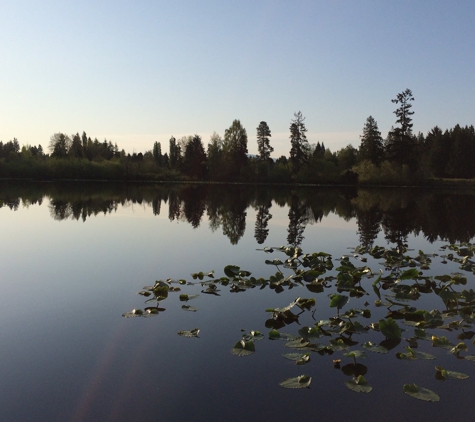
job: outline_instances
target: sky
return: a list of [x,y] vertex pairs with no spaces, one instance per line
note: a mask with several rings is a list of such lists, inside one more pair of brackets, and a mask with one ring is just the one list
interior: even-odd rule
[[475,0],[325,0],[236,0],[166,1],[154,0],[57,0],[0,0],[0,141],[7,142],[16,137],[21,145],[41,145],[46,149],[53,134],[59,132],[70,134],[86,132],[91,138],[106,139],[129,153],[150,151],[156,141],[161,143],[163,152],[168,152],[169,138],[199,134],[206,148],[213,131],[222,136],[236,118],[247,129],[249,154],[257,154],[256,129],[261,121],[266,121],[272,133],[273,158],[289,154],[289,128],[295,112],[302,111],[310,144],[322,142],[334,152],[350,144],[359,148],[363,125],[370,115],[374,117],[384,138],[396,120],[394,98],[408,87],[413,92],[413,131],[426,133],[436,125],[445,130],[454,126],[475,124]]

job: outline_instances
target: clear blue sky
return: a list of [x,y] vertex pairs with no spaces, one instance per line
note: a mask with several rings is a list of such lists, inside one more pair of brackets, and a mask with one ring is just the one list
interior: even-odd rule
[[146,152],[158,140],[166,153],[170,136],[201,134],[205,148],[214,130],[221,135],[238,118],[247,130],[249,153],[256,153],[256,129],[260,121],[265,120],[271,129],[275,158],[290,151],[289,126],[294,113],[300,110],[306,118],[309,143],[324,142],[333,152],[351,143],[357,148],[366,117],[373,115],[384,137],[395,122],[393,98],[408,87],[414,94],[414,130],[425,133],[437,124],[443,129],[455,126],[475,124],[475,0],[419,0],[283,1],[275,0],[225,1],[221,0],[185,1],[118,0],[102,1],[5,0],[0,2],[0,140],[6,142],[16,137],[21,144],[48,146],[51,135],[57,132],[69,134],[84,131],[93,138],[110,140],[128,152]]

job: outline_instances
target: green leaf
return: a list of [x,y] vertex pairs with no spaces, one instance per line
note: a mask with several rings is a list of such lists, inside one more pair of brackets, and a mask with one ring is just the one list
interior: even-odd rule
[[451,353],[457,356],[458,356],[461,351],[467,351],[468,349],[467,345],[465,343],[461,342],[460,342],[450,350],[450,354]]
[[396,353],[396,357],[399,359],[408,360],[417,360],[415,359],[430,360],[435,359],[435,355],[434,357],[433,355],[423,352],[416,351],[409,347],[406,347],[407,353]]
[[300,354],[302,353],[287,353],[282,355],[284,358],[294,361],[298,365],[303,365],[309,362],[310,360],[310,353]]
[[269,311],[274,312],[283,313],[289,310],[297,304],[300,299],[299,297],[297,298],[287,306],[286,307],[269,309],[265,310],[268,312]]
[[432,336],[431,339],[433,347],[439,347],[451,350],[454,346],[445,336],[438,337],[436,336]]
[[431,340],[431,335],[427,333],[426,332],[424,329],[417,328],[414,330],[416,338],[423,340]]
[[345,384],[348,388],[354,391],[360,393],[358,392],[368,393],[372,391],[372,387],[370,386],[362,375],[359,375],[359,376],[349,381],[346,381]]
[[242,339],[247,342],[248,341],[258,341],[263,339],[264,337],[264,335],[258,331],[256,329],[255,331],[251,331],[242,335]]
[[133,309],[131,312],[127,312],[121,315],[124,317],[127,318],[142,317],[143,315],[143,311],[140,309]]
[[364,351],[356,350],[352,351],[345,353],[342,354],[347,357],[351,357],[356,359],[357,358],[366,358],[366,355]]
[[310,310],[316,304],[316,300],[313,298],[308,299],[304,298],[300,299],[299,298],[297,305],[302,309]]
[[233,355],[238,356],[246,356],[254,353],[255,351],[255,345],[253,341],[247,341],[241,340],[236,343],[231,351]]
[[273,340],[280,340],[287,341],[291,341],[299,339],[299,337],[295,336],[296,335],[286,333],[282,333],[278,331],[275,329],[274,329],[269,332],[269,338]]
[[316,340],[324,336],[324,334],[322,330],[317,326],[315,326],[310,328],[308,327],[302,327],[299,331],[298,329],[298,334],[304,339],[309,341]]
[[399,278],[400,280],[417,279],[419,276],[419,272],[416,268],[412,268],[410,269],[405,271],[401,274]]
[[468,355],[464,357],[465,359],[471,361],[475,361],[475,356],[473,355]]
[[198,337],[200,330],[199,328],[197,328],[190,330],[186,330],[180,331],[177,333],[181,336],[183,336],[189,338],[194,337]]
[[310,376],[302,375],[297,377],[285,379],[284,381],[280,382],[280,386],[284,388],[294,389],[301,388],[305,388],[309,387],[310,384],[312,379]]
[[289,348],[298,349],[305,347],[309,344],[309,341],[307,341],[302,338],[297,338],[299,339],[289,341],[284,344],[284,346]]
[[440,399],[438,395],[432,391],[418,386],[415,384],[405,384],[403,387],[404,392],[409,395],[420,400],[428,401],[433,402],[438,402]]
[[349,346],[340,338],[338,339],[331,339],[330,342],[330,346],[333,350],[338,351],[347,350]]
[[387,349],[383,346],[374,344],[371,342],[369,341],[362,344],[362,347],[370,351],[378,353],[384,353],[382,354],[388,353],[388,349]]
[[458,372],[447,370],[441,367],[437,366],[435,368],[438,373],[439,374],[445,379],[449,379],[447,378],[461,380],[469,378],[470,377],[466,374]]
[[180,294],[179,299],[181,301],[186,301],[197,298],[200,295],[196,294],[191,295],[185,294]]
[[194,307],[192,307],[188,305],[182,305],[182,309],[188,311],[193,312],[197,312],[198,309]]
[[240,267],[238,266],[232,265],[228,265],[224,268],[224,272],[228,277],[233,278],[238,276],[240,269]]
[[379,322],[379,328],[381,332],[386,338],[391,339],[401,339],[401,330],[397,323],[390,317],[386,319],[381,319]]
[[331,300],[330,305],[331,308],[343,309],[341,308],[348,303],[349,299],[349,297],[334,293],[336,294],[330,294],[329,296]]
[[265,260],[265,264],[269,265],[273,265],[277,266],[279,265],[283,265],[283,262],[282,261],[278,259],[273,259],[275,260],[270,261],[272,260]]

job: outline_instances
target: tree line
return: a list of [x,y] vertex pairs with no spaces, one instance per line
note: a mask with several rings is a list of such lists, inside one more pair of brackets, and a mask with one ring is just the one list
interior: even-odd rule
[[458,126],[444,131],[436,126],[426,134],[413,134],[413,115],[412,104],[414,97],[410,89],[406,89],[391,100],[397,107],[395,124],[384,139],[379,130],[377,121],[370,115],[364,123],[359,147],[347,146],[334,153],[322,143],[310,144],[306,135],[305,118],[300,111],[294,114],[289,127],[290,150],[288,156],[283,155],[276,159],[270,158],[274,149],[271,145],[271,130],[265,121],[261,121],[256,129],[258,155],[254,156],[248,154],[248,133],[239,120],[234,120],[223,136],[213,132],[206,148],[200,135],[196,134],[178,139],[172,136],[169,141],[168,152],[163,153],[161,142],[155,142],[152,149],[143,153],[127,154],[110,141],[92,140],[85,132],[69,136],[59,132],[52,136],[48,148],[49,154],[44,152],[42,146],[20,146],[17,139],[6,143],[0,142],[0,177],[27,177],[39,179],[81,179],[211,181],[232,182],[289,183],[385,184],[417,184],[432,178],[475,178],[475,131],[473,126]]

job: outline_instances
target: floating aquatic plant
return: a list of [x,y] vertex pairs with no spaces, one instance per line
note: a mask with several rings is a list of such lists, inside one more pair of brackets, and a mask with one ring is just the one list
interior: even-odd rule
[[[297,296],[291,303],[265,309],[269,316],[263,323],[268,330],[268,340],[285,340],[284,347],[296,350],[282,355],[299,365],[310,364],[313,353],[323,356],[336,354],[329,364],[352,379],[345,382],[346,387],[356,392],[370,392],[372,388],[365,379],[368,367],[356,361],[366,357],[366,353],[354,347],[358,345],[367,351],[388,355],[387,359],[414,360],[436,359],[437,357],[419,349],[430,346],[448,350],[456,358],[475,362],[475,355],[469,353],[468,339],[475,346],[475,331],[470,330],[475,323],[475,290],[463,287],[470,281],[461,273],[430,276],[424,274],[438,254],[428,254],[421,251],[414,255],[404,246],[394,249],[377,246],[370,249],[354,248],[352,255],[345,255],[338,259],[338,267],[334,267],[331,255],[321,252],[306,254],[300,248],[283,246],[262,249],[267,253],[282,252],[286,257],[264,261],[269,265],[275,267],[277,271],[268,277],[254,278],[250,272],[234,265],[224,267],[224,276],[217,278],[213,272],[198,272],[191,275],[193,282],[178,280],[156,281],[153,286],[145,286],[139,294],[148,298],[146,303],[163,301],[181,288],[172,284],[201,286],[201,293],[217,296],[220,289],[227,287],[231,293],[242,293],[254,288],[263,289],[267,287],[277,293],[300,287],[306,288],[314,297]],[[475,253],[475,245],[463,244],[444,247],[450,252],[440,257],[445,261],[459,264],[461,270],[475,273],[475,262],[471,260]],[[264,334],[256,330],[242,332],[241,338],[230,351],[236,356],[247,356],[256,352],[255,342],[265,338]],[[420,400],[439,401],[439,395],[415,384],[404,384],[403,392]],[[311,382],[311,376],[303,375],[282,381],[280,385],[285,388],[307,388]],[[122,314],[127,318],[154,316],[166,310],[155,305]],[[437,295],[444,308],[427,310],[416,305],[423,295]],[[436,379],[443,381],[448,379],[465,380],[469,375],[436,366]],[[316,320],[314,315],[317,308],[321,311],[322,307],[328,307],[328,319]],[[200,330],[196,329],[177,332],[183,337],[197,337]],[[178,301],[185,302],[200,296],[183,292],[178,297]],[[384,260],[376,272],[367,265],[374,260]],[[182,309],[193,313],[198,309],[183,303]],[[369,290],[374,296],[374,312],[367,308],[371,302]],[[361,342],[359,337],[369,333],[372,341]],[[342,366],[339,357],[351,358],[352,362]],[[326,293],[329,298],[319,302],[319,293]],[[299,320],[306,317],[312,322],[302,325]],[[342,312],[351,299],[353,307]],[[381,308],[387,308],[387,314],[381,318]],[[330,308],[336,308],[337,316],[330,312]],[[409,345],[401,348],[402,339]],[[373,312],[379,319],[371,321]],[[358,299],[365,303],[358,308]],[[299,324],[298,329],[290,329],[295,324]],[[445,329],[446,336],[439,333]]]

